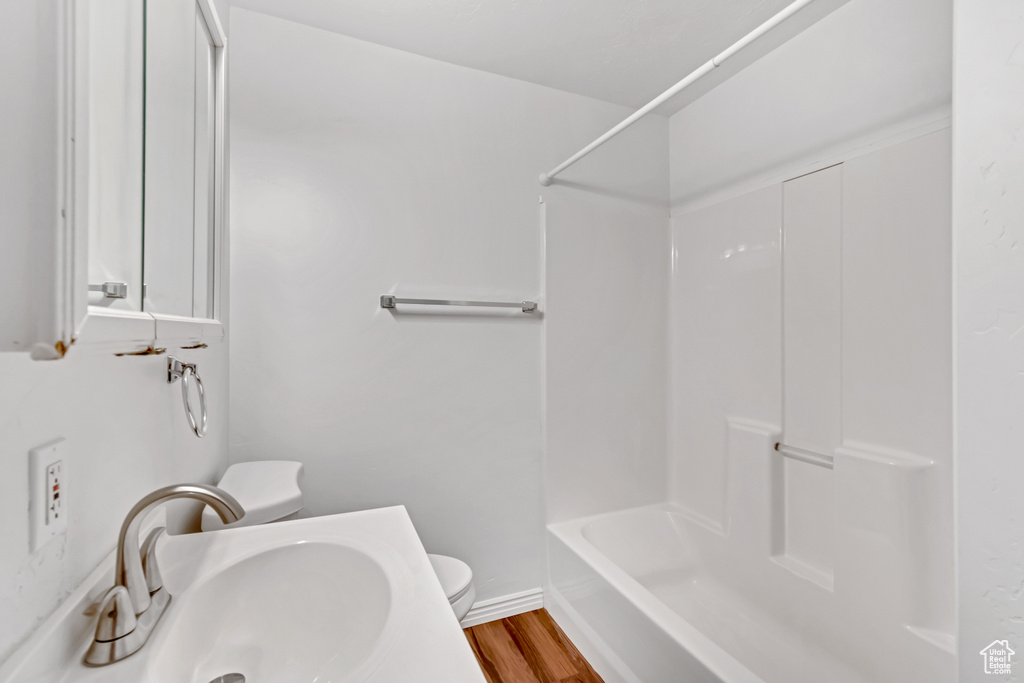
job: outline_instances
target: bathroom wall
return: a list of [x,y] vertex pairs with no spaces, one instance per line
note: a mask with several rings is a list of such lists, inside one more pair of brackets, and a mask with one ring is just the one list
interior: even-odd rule
[[[61,361],[31,361],[25,352],[0,352],[0,544],[0,663],[113,550],[122,518],[138,499],[159,486],[186,481],[213,482],[225,467],[227,451],[227,344],[215,342],[206,350],[178,352],[181,357],[199,362],[209,401],[210,426],[208,435],[200,441],[189,430],[183,410],[179,385],[166,384],[166,356],[114,357],[115,348],[89,349],[74,346]],[[3,197],[1,274],[7,292],[0,319],[5,338],[32,339],[37,308],[12,305],[33,299],[32,277],[53,278],[45,245],[32,242],[46,234],[58,211],[53,197],[56,144],[52,126],[57,125],[54,74],[47,71],[48,60],[55,54],[57,0],[6,5],[0,22],[3,50],[11,55],[2,71],[4,104],[0,111],[0,126],[6,138],[0,165],[0,186]],[[35,554],[29,552],[28,450],[58,437],[67,439],[63,453],[68,526],[66,535],[53,539]],[[169,523],[180,529],[195,511],[187,505],[172,508]]]
[[[227,345],[216,341],[205,350],[176,352],[181,358],[199,363],[209,403],[209,433],[201,441],[192,434],[183,411],[180,386],[166,383],[166,356],[114,357],[114,351],[93,352],[74,348],[60,361],[31,361],[26,354],[0,354],[0,453],[0,548],[0,614],[0,661],[6,657],[114,547],[123,517],[138,499],[160,486],[185,482],[212,483],[225,467],[227,448]],[[68,527],[66,536],[53,539],[35,554],[29,552],[28,450],[59,437],[65,438],[64,463]],[[178,508],[178,514],[192,514],[188,508]]]
[[[953,198],[956,413],[955,421],[957,470],[960,681],[967,682],[989,680],[1020,680],[1024,639],[1020,598],[1024,545],[1021,517],[1024,506],[1024,430],[1020,429],[1024,406],[1024,357],[1020,338],[1024,322],[1024,254],[1019,247],[1024,237],[1024,68],[1024,13],[1020,2],[1001,0],[982,3],[959,0],[954,3],[956,61],[953,96],[954,118]],[[985,675],[982,650],[995,640],[1006,640],[1018,654],[1011,659],[1014,676]]]
[[[543,277],[543,240],[537,176],[629,113],[622,107],[390,49],[236,7],[232,16],[232,176],[231,461],[290,458],[305,462],[308,511],[318,515],[393,504],[406,504],[428,550],[460,557],[473,567],[480,602],[538,588],[542,579],[542,328],[547,324]],[[649,202],[667,187],[666,121],[654,118],[613,145],[604,160],[565,177],[583,192],[613,189]],[[421,308],[380,309],[379,296],[390,293],[412,297],[540,301],[539,316],[508,310]],[[593,237],[580,230],[584,249]]]

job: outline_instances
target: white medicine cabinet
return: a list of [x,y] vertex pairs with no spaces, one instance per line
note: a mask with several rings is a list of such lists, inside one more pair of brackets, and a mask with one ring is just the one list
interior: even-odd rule
[[196,345],[223,337],[220,294],[225,252],[224,161],[225,37],[211,0],[64,0],[62,31],[60,172],[62,207],[55,241],[58,252],[53,321],[42,326],[30,353],[37,359],[61,358],[70,347],[81,346],[130,354],[153,352],[159,347]]

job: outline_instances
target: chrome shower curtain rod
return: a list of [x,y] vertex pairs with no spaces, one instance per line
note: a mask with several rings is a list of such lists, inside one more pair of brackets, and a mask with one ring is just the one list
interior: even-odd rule
[[643,107],[550,171],[540,174],[539,181],[542,186],[550,186],[556,176],[645,116],[659,106],[719,66],[725,61],[806,6],[815,0],[797,0],[725,50],[681,80]]

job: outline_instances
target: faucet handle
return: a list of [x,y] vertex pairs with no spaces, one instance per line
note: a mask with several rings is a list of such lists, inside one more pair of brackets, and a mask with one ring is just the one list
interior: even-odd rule
[[140,554],[144,573],[148,590],[151,595],[163,586],[163,580],[158,565],[155,551],[157,542],[160,536],[166,531],[166,527],[157,527],[150,532],[141,547]]
[[83,659],[86,666],[102,666],[124,658],[138,650],[144,644],[146,635],[143,628],[139,628],[139,624],[127,587],[120,585],[116,585],[105,593],[100,602],[99,617],[96,628],[95,637]]
[[100,602],[99,615],[95,636],[96,642],[107,642],[119,639],[133,632],[137,625],[137,618],[132,605],[128,591],[124,586],[114,586],[106,592]]

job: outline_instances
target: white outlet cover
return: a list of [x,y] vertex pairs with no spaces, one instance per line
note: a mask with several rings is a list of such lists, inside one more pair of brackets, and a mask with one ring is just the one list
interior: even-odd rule
[[[53,538],[64,533],[67,527],[68,506],[67,501],[67,464],[65,450],[66,439],[59,438],[32,449],[29,453],[29,475],[30,527],[29,531],[30,551],[35,553]],[[51,503],[52,487],[48,480],[47,471],[49,466],[60,462],[59,515],[47,515]]]

